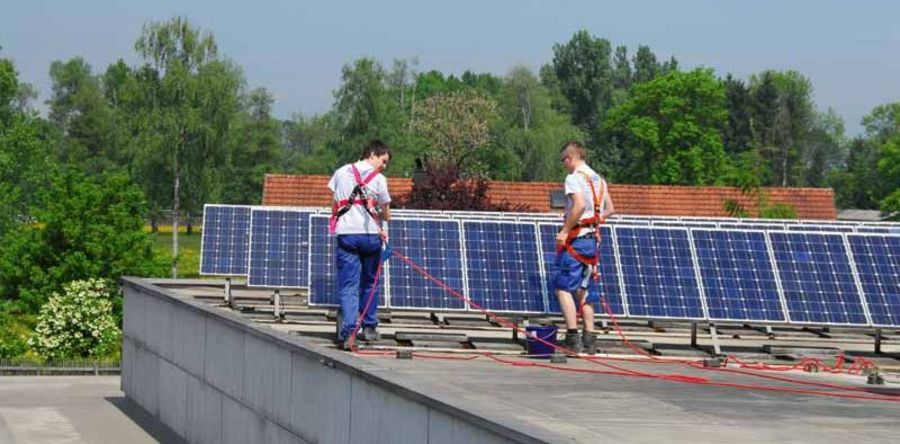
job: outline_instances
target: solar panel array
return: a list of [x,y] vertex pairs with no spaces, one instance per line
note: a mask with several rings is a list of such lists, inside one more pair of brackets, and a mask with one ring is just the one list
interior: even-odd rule
[[[595,298],[602,294],[616,316],[637,318],[900,327],[900,224],[825,223],[817,221],[705,218],[662,218],[615,216],[602,229],[600,284],[591,282],[588,291]],[[561,222],[560,215],[529,213],[430,212],[397,210],[390,224],[391,244],[449,286],[468,295],[475,304],[496,312],[558,313],[560,308],[553,290],[556,230]],[[272,288],[309,288],[310,305],[336,306],[335,238],[327,233],[329,215],[317,214],[316,209],[207,205],[204,214],[201,260],[201,275],[248,276],[248,285]],[[403,309],[474,310],[396,258],[386,263],[380,285],[379,306]],[[595,305],[595,311],[602,316],[604,309]]]

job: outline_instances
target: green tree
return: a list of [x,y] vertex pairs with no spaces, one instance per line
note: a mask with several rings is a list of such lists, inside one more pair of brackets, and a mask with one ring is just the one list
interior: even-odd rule
[[78,172],[68,171],[56,176],[47,189],[42,190],[42,207],[34,211],[33,223],[23,223],[6,234],[2,240],[5,247],[0,253],[0,294],[3,298],[17,300],[32,312],[36,311],[54,291],[58,291],[64,283],[80,279],[99,278],[118,279],[121,275],[159,276],[163,270],[154,259],[151,238],[143,230],[144,199],[140,189],[123,174],[106,174],[89,178]]
[[258,203],[261,199],[265,174],[276,170],[282,152],[281,141],[281,130],[279,121],[272,116],[272,106],[275,100],[270,93],[262,88],[256,88],[241,98],[241,111],[231,128],[230,145],[230,155],[227,164],[229,180],[225,183],[222,198],[223,202],[243,204]]
[[[228,134],[239,108],[239,93],[244,84],[243,76],[233,64],[220,58],[213,35],[194,28],[187,19],[178,17],[165,22],[154,22],[145,27],[134,47],[145,62],[136,72],[138,87],[137,104],[128,108],[137,110],[133,120],[135,160],[139,164],[137,177],[151,200],[162,206],[170,204],[173,217],[173,252],[172,275],[177,277],[178,247],[178,220],[184,209],[198,214],[203,202],[221,197],[226,169],[221,167],[227,159]],[[160,183],[172,184],[167,191]]]
[[479,165],[473,164],[470,160],[476,156],[477,152],[490,142],[490,130],[492,122],[497,118],[496,103],[490,99],[473,93],[455,93],[451,94],[432,96],[424,100],[412,126],[429,143],[431,159],[438,164],[451,164],[464,171],[478,169]]
[[876,184],[870,183],[866,185],[877,190],[875,196],[883,213],[892,219],[900,219],[900,102],[878,106],[862,120],[870,141],[876,147],[878,159],[877,166],[881,181],[880,186],[876,188]]
[[0,237],[22,222],[31,220],[34,209],[38,206],[40,191],[46,188],[56,169],[51,150],[51,145],[47,139],[45,128],[33,115],[24,112],[18,105],[17,100],[20,85],[18,75],[12,62],[7,59],[0,59]]
[[611,62],[611,46],[608,40],[591,36],[587,31],[582,30],[574,34],[567,44],[556,44],[553,48],[554,55],[552,64],[561,93],[566,97],[571,105],[572,119],[574,123],[589,133],[594,134],[599,127],[607,109],[612,105],[614,83]]
[[714,76],[711,69],[697,69],[686,73],[674,71],[648,82],[634,86],[631,98],[610,111],[605,123],[610,139],[620,145],[625,156],[619,174],[614,180],[636,183],[702,185],[722,184],[732,165],[723,149],[721,131],[727,121],[724,86]]
[[812,87],[809,80],[796,71],[767,71],[750,77],[750,90],[755,102],[751,131],[755,132],[757,147],[770,166],[774,183],[780,186],[803,185],[806,157],[815,116],[815,106],[811,99]]
[[92,68],[84,59],[77,57],[66,62],[54,61],[50,68],[50,77],[52,81],[52,95],[49,101],[49,119],[62,136],[57,149],[60,161],[77,167],[90,174],[94,174],[115,168],[122,164],[116,144],[113,110],[108,106],[101,84],[100,78],[92,73]]
[[530,70],[521,66],[513,68],[504,80],[504,88],[500,95],[499,106],[500,119],[495,127],[495,139],[491,149],[480,160],[488,166],[490,178],[507,180],[557,180],[564,174],[556,155],[559,147],[565,140],[581,140],[584,136],[580,130],[569,122],[569,118],[553,109],[551,95],[547,89]]
[[807,147],[804,154],[805,172],[803,184],[807,186],[818,187],[827,186],[828,177],[841,168],[845,166],[848,142],[844,134],[844,123],[834,110],[829,108],[825,113],[816,113],[812,129],[807,141]]
[[338,119],[333,111],[320,115],[308,117],[296,113],[290,120],[283,123],[284,150],[283,159],[284,171],[294,172],[302,174],[311,174],[330,175],[339,162],[335,148],[340,143],[341,137]]
[[754,144],[754,139],[751,127],[752,103],[749,91],[743,81],[728,74],[723,81],[726,93],[726,105],[728,112],[728,122],[723,132],[723,142],[726,152],[733,155],[738,155],[750,149]]

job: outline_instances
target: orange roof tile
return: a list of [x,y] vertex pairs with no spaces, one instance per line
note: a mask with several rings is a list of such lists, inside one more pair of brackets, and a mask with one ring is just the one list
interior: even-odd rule
[[[755,216],[755,203],[736,188],[726,187],[699,187],[683,186],[610,184],[610,193],[619,214],[643,215],[728,217],[723,203],[729,199],[734,199],[742,204]],[[278,174],[267,174],[265,181],[263,205],[304,206],[326,207],[331,205],[331,195],[327,188],[328,176],[301,176]],[[800,219],[836,219],[833,189],[813,188],[765,188],[771,204],[782,203],[793,205]],[[513,182],[493,181],[487,197],[493,202],[527,207],[532,211],[551,212],[549,197],[551,191],[562,188],[561,183],[547,182]],[[408,178],[388,178],[388,186],[394,199],[406,199],[412,188],[412,180]]]

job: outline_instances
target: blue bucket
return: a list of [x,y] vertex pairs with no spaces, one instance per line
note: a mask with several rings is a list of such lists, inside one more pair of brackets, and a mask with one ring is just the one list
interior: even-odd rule
[[[546,326],[534,325],[530,325],[526,327],[526,339],[527,353],[533,357],[542,358],[550,358],[555,349],[548,344],[556,345],[557,326],[553,325]],[[541,342],[537,339],[539,338],[548,343]]]

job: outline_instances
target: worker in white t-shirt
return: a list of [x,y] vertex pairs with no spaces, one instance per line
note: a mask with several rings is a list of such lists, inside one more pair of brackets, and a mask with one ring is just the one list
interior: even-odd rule
[[388,192],[387,180],[381,173],[391,160],[390,147],[378,140],[374,140],[365,147],[363,154],[358,162],[344,165],[335,172],[327,185],[335,197],[330,230],[337,236],[336,261],[338,286],[341,314],[341,322],[337,339],[342,348],[349,349],[348,340],[356,325],[357,318],[365,307],[370,295],[373,294],[373,300],[362,318],[360,338],[365,341],[379,340],[377,312],[378,294],[377,288],[373,289],[382,251],[382,242],[387,240],[387,227],[382,222],[390,219],[389,205],[391,198]]
[[[588,284],[592,276],[596,278],[599,258],[600,226],[615,210],[608,191],[606,181],[585,162],[585,149],[579,142],[569,141],[560,149],[560,159],[568,174],[565,180],[566,208],[563,226],[557,236],[557,253],[555,268],[554,286],[566,324],[565,347],[575,353],[595,354],[597,350],[597,339],[594,323],[594,309],[588,294]],[[577,315],[580,310],[584,321],[584,333],[580,336],[577,327]]]

